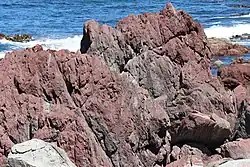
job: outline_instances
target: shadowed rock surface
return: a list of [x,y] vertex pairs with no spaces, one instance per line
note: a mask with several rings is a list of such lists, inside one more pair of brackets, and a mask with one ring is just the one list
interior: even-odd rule
[[239,112],[237,122],[235,128],[236,129],[234,133],[233,138],[249,138],[250,136],[250,97],[249,99],[250,91],[250,64],[247,62],[237,62],[233,64],[232,65],[223,67],[218,71],[218,75],[225,86],[227,88],[233,90],[234,93],[237,101],[237,107],[239,108]]

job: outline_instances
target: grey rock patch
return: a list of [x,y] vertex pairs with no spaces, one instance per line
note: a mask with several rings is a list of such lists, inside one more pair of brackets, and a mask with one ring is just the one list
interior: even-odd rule
[[8,163],[10,167],[77,167],[70,160],[67,156],[67,154],[60,148],[56,146],[38,139],[33,139],[28,141],[14,145],[11,149],[11,151],[8,156]]

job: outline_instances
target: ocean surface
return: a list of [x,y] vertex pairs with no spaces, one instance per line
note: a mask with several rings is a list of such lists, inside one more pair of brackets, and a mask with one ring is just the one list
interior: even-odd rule
[[[101,23],[104,23],[113,26],[122,18],[130,14],[137,14],[145,12],[156,12],[163,8],[167,2],[171,2],[177,9],[182,9],[188,12],[194,19],[202,24],[208,37],[230,38],[234,35],[241,35],[245,33],[250,34],[250,0],[173,0],[171,1],[161,0],[91,0],[0,0],[0,32],[7,35],[22,34],[31,34],[33,37],[32,41],[24,43],[17,43],[4,40],[0,40],[0,57],[4,57],[5,53],[14,49],[20,49],[33,46],[40,43],[44,48],[57,50],[62,49],[67,49],[73,51],[77,51],[80,47],[80,41],[82,37],[83,23],[88,20],[93,19]],[[245,40],[243,41],[238,41],[236,42],[250,47],[250,40]],[[229,64],[232,58],[230,57],[226,57],[221,59]],[[245,58],[250,58],[250,54],[246,54]]]

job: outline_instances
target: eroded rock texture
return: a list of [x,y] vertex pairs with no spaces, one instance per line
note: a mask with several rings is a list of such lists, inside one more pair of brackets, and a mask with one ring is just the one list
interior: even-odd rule
[[249,62],[238,62],[228,66],[223,67],[218,71],[218,75],[225,87],[229,89],[233,90],[234,93],[237,101],[237,106],[239,110],[238,118],[236,123],[234,135],[232,136],[234,139],[241,138],[249,138],[250,136],[250,95],[250,67]]
[[157,163],[161,163],[170,151],[169,144],[169,139],[167,135],[167,128],[169,125],[169,119],[167,113],[155,102],[151,99],[146,90],[131,82],[127,75],[119,75],[110,71],[106,65],[102,63],[98,57],[71,53],[63,50],[58,52],[43,51],[37,47],[21,51],[15,51],[9,54],[0,62],[1,94],[0,107],[1,105],[1,163],[5,162],[5,157],[9,153],[11,145],[25,141],[34,138],[38,138],[48,142],[55,142],[68,153],[70,159],[78,166],[152,166]]
[[48,142],[54,142],[66,151],[70,159],[79,167],[89,166],[98,167],[132,167],[166,166],[169,162],[173,167],[179,161],[188,164],[204,165],[213,160],[222,158],[221,154],[212,155],[218,147],[235,132],[238,114],[238,98],[233,89],[225,89],[219,80],[211,75],[210,68],[211,53],[206,36],[200,24],[193,21],[191,17],[183,11],[176,9],[170,3],[160,13],[148,13],[136,16],[131,15],[121,20],[114,29],[106,25],[101,25],[94,21],[90,21],[85,24],[84,35],[80,45],[82,54],[69,52],[65,50],[57,51],[45,51],[39,46],[21,51],[15,51],[6,55],[0,63],[0,87],[1,91],[0,102],[0,163],[4,163],[12,145],[34,138],[38,138]]
[[241,56],[249,52],[250,50],[248,47],[237,44],[233,44],[233,43],[226,39],[214,38],[210,38],[208,39],[211,49],[212,55],[215,56]]
[[231,133],[234,127],[237,111],[233,92],[225,90],[218,80],[211,75],[210,70],[210,63],[211,53],[206,36],[200,24],[193,21],[191,17],[183,11],[177,10],[170,3],[160,13],[147,13],[137,16],[131,15],[121,20],[114,29],[106,25],[101,25],[93,21],[85,23],[84,36],[82,42],[82,53],[100,56],[112,70],[122,73],[127,73],[142,87],[148,90],[152,98],[159,102],[168,114],[171,120],[171,127],[172,143],[177,143],[190,141],[195,142],[200,142],[215,147],[222,143]]

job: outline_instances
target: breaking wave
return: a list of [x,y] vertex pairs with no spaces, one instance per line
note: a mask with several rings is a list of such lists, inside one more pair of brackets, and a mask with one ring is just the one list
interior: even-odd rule
[[19,43],[21,42],[14,42],[3,39],[0,40],[0,46],[3,45],[7,46],[8,49],[6,50],[0,50],[0,58],[3,58],[5,55],[5,53],[16,49],[20,49],[29,48],[34,46],[38,44],[42,45],[44,49],[48,49],[57,50],[65,49],[76,52],[76,51],[80,49],[80,42],[82,38],[82,35],[76,35],[76,36],[59,39],[47,39],[43,38],[39,39],[35,39],[31,41],[27,42]]
[[216,25],[205,29],[205,34],[206,32],[207,37],[214,37],[221,38],[225,38],[229,39],[231,37],[235,35],[241,35],[245,33],[246,33],[250,34],[250,24],[235,24],[237,25],[229,26],[224,26]]

